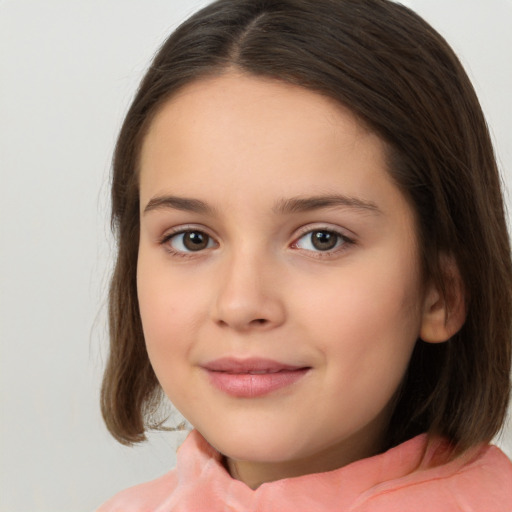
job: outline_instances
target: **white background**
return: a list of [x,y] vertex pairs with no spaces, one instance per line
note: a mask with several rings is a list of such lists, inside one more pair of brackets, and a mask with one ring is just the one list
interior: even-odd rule
[[[205,2],[191,0],[0,0],[0,396],[1,412],[0,451],[0,512],[89,512],[119,489],[156,477],[173,467],[175,446],[183,439],[183,434],[155,434],[147,445],[129,449],[116,444],[107,434],[99,416],[98,391],[106,344],[105,300],[113,249],[108,223],[110,158],[117,132],[137,84],[158,45],[172,29]],[[456,49],[473,79],[490,124],[507,187],[512,183],[512,0],[410,0],[406,2],[433,24]],[[508,427],[499,443],[512,456],[512,428]]]

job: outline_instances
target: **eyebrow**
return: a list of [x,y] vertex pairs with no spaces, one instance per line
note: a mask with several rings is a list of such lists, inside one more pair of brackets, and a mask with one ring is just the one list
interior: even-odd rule
[[338,194],[326,195],[307,197],[296,197],[280,200],[274,208],[275,212],[281,214],[295,213],[334,207],[345,207],[377,214],[382,213],[375,203],[357,198]]
[[[274,213],[279,214],[286,214],[304,212],[320,209],[336,207],[346,207],[358,210],[374,213],[381,213],[379,209],[375,203],[357,198],[336,194],[334,195],[326,195],[306,197],[295,197],[279,200],[273,208]],[[147,204],[144,209],[144,214],[154,210],[163,209],[173,209],[197,213],[205,215],[211,215],[215,214],[215,209],[204,201],[197,199],[166,195],[153,197]]]
[[214,214],[214,209],[209,205],[203,201],[196,199],[173,196],[169,196],[157,196],[152,198],[147,204],[144,209],[144,214],[154,210],[170,208],[173,209],[191,212],[208,215]]

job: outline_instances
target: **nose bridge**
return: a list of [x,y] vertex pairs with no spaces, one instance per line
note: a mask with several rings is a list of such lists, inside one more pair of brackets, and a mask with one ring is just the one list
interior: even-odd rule
[[262,249],[257,249],[247,244],[241,244],[236,247],[232,248],[222,264],[222,270],[219,274],[219,281],[214,312],[215,319],[218,323],[239,330],[276,326],[284,321],[284,304],[275,283],[277,264],[268,252]]

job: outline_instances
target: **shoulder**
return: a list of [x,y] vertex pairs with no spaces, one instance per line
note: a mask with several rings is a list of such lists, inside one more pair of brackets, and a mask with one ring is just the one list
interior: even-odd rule
[[[493,503],[496,507],[500,504],[507,504],[506,511],[512,510],[512,463],[504,453],[495,446],[489,445],[481,448],[477,456],[459,469],[453,477],[454,483],[454,488],[472,495],[480,495],[483,504],[487,503],[484,499],[484,493],[489,504]],[[497,507],[496,510],[506,510]]]
[[[499,448],[489,445],[481,445],[454,459],[435,465],[422,465],[406,477],[375,490],[364,505],[369,507],[360,509],[373,511],[390,510],[397,512],[409,510],[423,511],[450,512],[463,510],[469,512],[512,512],[512,463]],[[439,452],[433,456],[438,457]]]
[[120,492],[98,508],[96,512],[137,512],[155,509],[171,495],[177,486],[177,481],[176,470],[172,470],[158,479],[131,487]]
[[176,501],[182,501],[184,495],[193,493],[196,484],[200,479],[205,477],[205,473],[212,473],[221,471],[220,456],[202,437],[195,429],[189,434],[177,453],[177,467],[157,479],[121,491],[101,506],[95,512],[145,512],[155,510],[165,505],[166,510],[172,510]]

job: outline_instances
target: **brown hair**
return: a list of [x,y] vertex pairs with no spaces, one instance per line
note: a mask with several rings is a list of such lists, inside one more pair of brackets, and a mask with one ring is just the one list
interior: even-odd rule
[[110,291],[110,352],[101,394],[102,413],[108,428],[115,438],[126,444],[145,440],[144,429],[159,427],[158,408],[162,393],[146,353],[137,299],[136,274],[139,226],[138,156],[147,127],[163,102],[190,82],[234,68],[251,75],[269,77],[313,90],[343,103],[387,142],[390,152],[389,172],[416,212],[425,275],[449,294],[441,262],[442,255],[450,255],[458,266],[465,291],[467,319],[461,330],[446,343],[430,344],[418,340],[397,400],[386,443],[391,447],[423,431],[444,435],[462,449],[492,438],[503,424],[510,384],[512,300],[511,295],[511,260],[498,172],[486,123],[471,83],[449,45],[424,20],[405,7],[387,0],[218,0],[194,15],[177,29],[162,46],[142,82],[121,129],[113,161],[112,224],[118,238],[118,253]]

